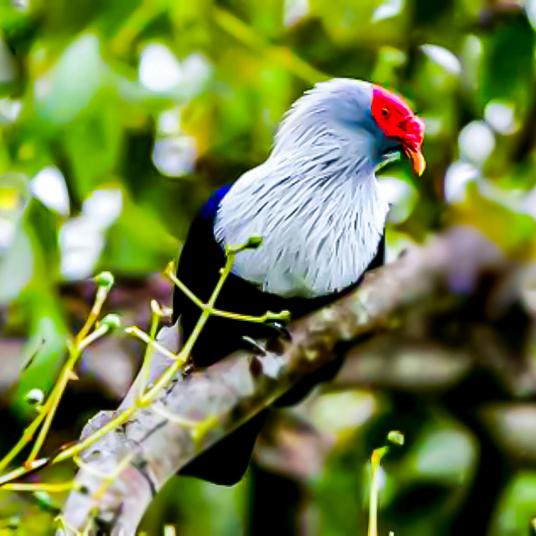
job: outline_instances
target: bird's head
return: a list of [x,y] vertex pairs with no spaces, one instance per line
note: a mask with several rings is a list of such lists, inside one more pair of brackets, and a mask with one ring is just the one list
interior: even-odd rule
[[301,154],[324,159],[337,158],[346,162],[353,160],[359,166],[375,168],[394,152],[401,151],[409,158],[413,169],[418,176],[424,172],[426,163],[421,151],[424,134],[424,122],[416,116],[405,101],[395,94],[377,85],[357,80],[337,78],[318,84],[294,103],[281,125],[276,137],[273,155],[279,156],[286,155],[293,159],[299,158]]
[[421,151],[424,135],[424,122],[415,115],[403,99],[391,92],[375,84],[372,88],[371,113],[375,123],[382,134],[387,151],[391,145],[395,149],[400,148],[409,159],[416,174],[420,176],[425,171],[426,163]]

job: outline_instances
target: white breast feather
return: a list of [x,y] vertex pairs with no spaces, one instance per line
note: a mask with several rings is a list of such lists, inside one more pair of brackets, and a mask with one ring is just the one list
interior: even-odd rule
[[366,130],[360,130],[357,124],[350,126],[340,119],[343,109],[346,117],[354,117],[370,103],[372,92],[370,84],[353,80],[335,79],[320,84],[296,101],[284,119],[275,138],[275,147],[267,161],[246,173],[234,184],[222,201],[215,219],[215,239],[223,245],[244,243],[251,235],[263,236],[263,244],[256,250],[243,251],[237,256],[234,271],[239,276],[260,286],[265,291],[284,296],[316,297],[340,291],[358,280],[375,255],[383,232],[388,205],[380,194],[374,172],[378,157],[375,138]]
[[[216,218],[215,227],[215,239],[222,244],[237,244],[245,242],[252,235],[263,236],[263,243],[259,249],[241,252],[236,258],[234,273],[246,280],[257,284],[265,291],[284,296],[318,297],[339,291],[356,282],[374,257],[384,228],[388,205],[381,197],[374,174],[369,170],[366,175],[353,172],[356,166],[349,163],[336,171],[342,176],[335,178],[328,162],[333,162],[333,155],[314,158],[309,154],[305,162],[297,167],[296,162],[267,162],[243,175],[223,199]],[[301,169],[297,177],[290,170]]]

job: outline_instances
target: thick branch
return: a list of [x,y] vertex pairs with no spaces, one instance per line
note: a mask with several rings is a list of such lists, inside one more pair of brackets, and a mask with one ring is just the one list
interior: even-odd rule
[[[292,341],[261,357],[239,352],[203,371],[198,371],[183,379],[179,378],[155,404],[136,413],[134,418],[85,452],[83,458],[85,465],[76,476],[80,491],[73,491],[65,505],[64,516],[69,525],[81,530],[92,513],[107,534],[134,534],[137,526],[154,495],[178,470],[198,454],[272,402],[302,377],[330,360],[338,343],[352,341],[361,336],[397,324],[407,311],[418,309],[428,311],[455,307],[463,297],[474,293],[481,272],[506,271],[510,265],[492,244],[469,228],[458,228],[433,241],[427,246],[415,249],[395,262],[368,275],[358,291],[292,325]],[[116,471],[119,464],[129,457],[133,458],[103,494],[94,494],[103,481],[102,475]],[[164,328],[160,335],[161,343],[174,351],[179,343],[175,328]],[[87,435],[114,416],[102,412],[89,422],[82,435]],[[154,356],[153,376],[168,363],[161,356]],[[206,422],[205,433],[192,433],[191,422]],[[133,402],[130,394],[122,404],[122,408]]]

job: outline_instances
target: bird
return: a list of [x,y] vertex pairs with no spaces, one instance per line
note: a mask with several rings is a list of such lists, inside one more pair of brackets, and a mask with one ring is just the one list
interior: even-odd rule
[[[197,297],[206,302],[218,281],[227,246],[245,243],[253,235],[263,239],[259,247],[242,251],[237,255],[230,275],[223,287],[216,304],[217,308],[247,315],[261,315],[268,311],[290,311],[293,320],[329,303],[358,286],[365,272],[384,263],[386,219],[390,206],[382,195],[375,173],[378,167],[397,154],[405,154],[417,176],[423,174],[426,164],[422,152],[425,125],[400,95],[370,82],[347,78],[334,78],[316,84],[295,101],[284,116],[276,132],[272,149],[265,161],[214,192],[192,221],[181,251],[176,275]],[[265,419],[265,410],[198,456],[178,473],[223,485],[232,485],[241,480],[247,469],[256,438]],[[243,346],[245,340],[269,338],[281,333],[280,326],[257,324],[212,316],[193,347],[191,358],[194,368],[207,367]],[[184,340],[193,331],[201,310],[176,287],[173,296],[173,320],[177,321]],[[305,395],[314,385],[334,376],[333,365],[327,365],[295,386],[290,395],[290,404]]]

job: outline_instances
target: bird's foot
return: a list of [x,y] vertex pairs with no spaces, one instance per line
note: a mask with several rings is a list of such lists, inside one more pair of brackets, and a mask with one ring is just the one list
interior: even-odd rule
[[290,342],[292,339],[291,333],[283,323],[275,321],[265,323],[269,328],[274,330],[277,334],[277,336],[286,341]]
[[258,342],[254,339],[248,336],[242,336],[242,341],[248,350],[252,352],[257,355],[262,356],[266,355],[266,349]]
[[195,371],[195,366],[193,362],[189,361],[184,366],[182,370],[182,373],[184,377],[188,376]]

